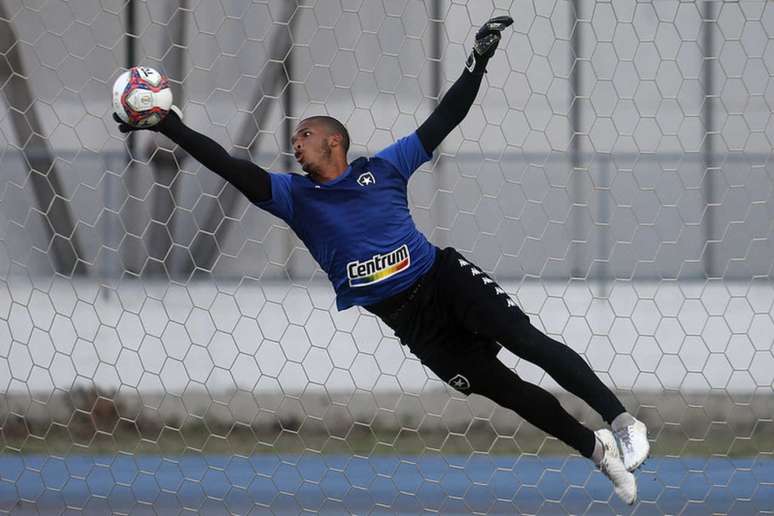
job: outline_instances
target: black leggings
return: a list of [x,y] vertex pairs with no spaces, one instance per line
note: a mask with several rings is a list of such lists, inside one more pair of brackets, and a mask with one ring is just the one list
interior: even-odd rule
[[382,318],[410,348],[427,367],[457,390],[466,394],[476,393],[487,397],[499,404],[516,412],[528,422],[561,440],[587,457],[591,456],[595,443],[594,434],[566,411],[552,394],[538,386],[524,381],[495,357],[501,345],[519,357],[540,366],[563,388],[581,398],[609,423],[625,410],[619,400],[599,379],[580,355],[567,346],[547,336],[531,325],[528,318],[501,288],[488,276],[452,248],[441,250],[433,267],[412,291],[381,304],[367,308]]

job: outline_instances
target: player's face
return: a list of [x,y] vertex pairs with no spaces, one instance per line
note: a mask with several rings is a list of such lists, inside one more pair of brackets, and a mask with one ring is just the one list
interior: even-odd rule
[[313,173],[324,163],[330,160],[331,154],[331,149],[329,139],[331,136],[324,125],[313,121],[302,121],[298,126],[291,138],[291,142],[293,149],[295,158],[305,172],[309,173]]

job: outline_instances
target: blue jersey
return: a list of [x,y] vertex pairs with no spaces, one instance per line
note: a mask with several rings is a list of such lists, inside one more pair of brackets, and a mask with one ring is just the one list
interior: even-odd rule
[[255,203],[261,208],[284,220],[304,243],[317,262],[326,273],[336,292],[337,309],[343,310],[354,305],[369,305],[383,300],[406,289],[432,266],[436,250],[417,229],[410,215],[407,197],[407,183],[410,176],[420,165],[431,158],[416,134],[412,133],[379,152],[371,159],[357,158],[342,175],[327,183],[316,183],[307,176],[287,173],[271,173],[272,200]]

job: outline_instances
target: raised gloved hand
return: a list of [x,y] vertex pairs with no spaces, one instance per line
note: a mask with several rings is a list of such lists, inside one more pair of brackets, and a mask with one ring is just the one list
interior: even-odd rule
[[158,132],[162,132],[170,126],[182,123],[182,112],[176,105],[172,105],[169,111],[165,117],[155,125],[148,127],[135,127],[125,122],[115,113],[113,113],[113,119],[119,124],[118,128],[121,133],[127,133],[143,129]]
[[501,38],[501,33],[504,29],[513,24],[513,18],[509,16],[498,16],[490,19],[478,30],[473,48],[466,62],[466,68],[472,73],[478,73],[482,74],[486,71],[485,66],[488,60],[493,56]]

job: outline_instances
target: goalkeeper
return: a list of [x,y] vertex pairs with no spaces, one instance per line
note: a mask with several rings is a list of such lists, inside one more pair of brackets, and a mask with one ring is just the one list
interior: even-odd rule
[[[463,72],[428,118],[416,131],[369,157],[348,162],[349,135],[345,127],[332,117],[316,116],[301,120],[291,137],[294,154],[306,175],[267,172],[250,161],[233,158],[219,144],[184,125],[175,107],[154,129],[167,136],[204,165],[238,188],[252,203],[284,220],[299,236],[334,285],[338,310],[358,305],[380,317],[427,367],[451,386],[465,394],[478,393],[521,415],[526,421],[556,437],[592,461],[612,480],[616,492],[626,503],[635,503],[637,487],[632,471],[644,461],[649,451],[645,425],[631,416],[576,352],[538,331],[523,312],[493,280],[453,248],[437,249],[417,230],[409,212],[406,187],[410,177],[466,115],[477,94],[489,59],[494,55],[504,29],[513,23],[509,16],[494,17],[481,27]],[[591,431],[570,415],[550,392],[523,380],[496,358],[501,346],[544,369],[562,387],[583,399],[611,425],[613,430]],[[121,122],[122,133],[135,129]]]

